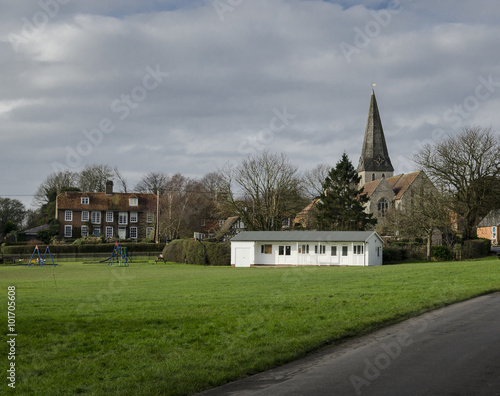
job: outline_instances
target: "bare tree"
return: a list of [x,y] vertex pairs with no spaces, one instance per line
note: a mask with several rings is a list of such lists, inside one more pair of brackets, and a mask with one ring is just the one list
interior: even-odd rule
[[178,173],[170,177],[167,177],[162,195],[160,197],[160,232],[162,236],[170,239],[189,236],[193,230],[193,220],[198,221],[200,217],[196,215],[203,205],[202,199],[206,195],[200,182],[196,180],[190,179]]
[[77,187],[78,179],[78,174],[67,170],[53,173],[46,177],[44,181],[39,185],[35,193],[34,198],[33,205],[37,207],[41,207],[50,201],[55,199],[56,195],[60,193],[62,189],[71,187],[73,188]]
[[119,191],[122,193],[127,193],[127,183],[126,179],[122,176],[121,172],[119,171],[117,166],[116,165],[113,169],[114,175],[118,183]]
[[83,170],[80,172],[78,186],[81,191],[88,192],[104,192],[106,187],[106,181],[113,179],[114,174],[113,170],[109,165],[95,164],[90,164],[85,166]]
[[134,187],[135,192],[148,193],[154,193],[156,194],[158,190],[161,196],[166,189],[169,179],[167,174],[159,172],[150,172],[142,178]]
[[304,189],[307,195],[311,198],[316,198],[324,193],[323,184],[328,176],[329,172],[332,168],[329,164],[321,163],[311,170],[305,172],[303,179]]
[[451,227],[451,220],[448,207],[448,203],[445,197],[435,188],[422,188],[414,194],[409,202],[401,209],[394,209],[388,212],[386,220],[388,225],[393,229],[394,233],[398,232],[401,235],[410,238],[425,238],[427,243],[426,255],[429,262],[431,258],[432,236],[435,231],[439,231],[448,232]]
[[495,135],[490,128],[476,127],[466,127],[458,135],[450,135],[445,139],[433,145],[426,144],[414,158],[414,161],[424,169],[428,176],[452,198],[450,202],[451,208],[462,221],[462,239],[469,239],[475,235],[475,228],[480,216],[485,214],[491,209],[498,205],[498,197],[500,193],[500,137]]
[[258,156],[250,156],[239,165],[233,168],[219,169],[220,177],[223,181],[222,190],[224,197],[243,221],[248,230],[278,230],[282,228],[282,220],[287,217],[292,217],[304,207],[306,202],[303,197],[300,181],[297,174],[297,167],[289,163],[285,154],[272,154],[265,152]]

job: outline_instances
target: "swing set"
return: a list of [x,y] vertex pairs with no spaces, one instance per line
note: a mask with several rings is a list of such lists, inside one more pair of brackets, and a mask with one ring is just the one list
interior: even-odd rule
[[117,242],[116,242],[111,256],[108,263],[108,266],[112,266],[115,262],[118,263],[118,266],[123,266],[128,267],[129,265],[129,259],[127,247],[121,247],[121,245]]
[[[55,267],[55,264],[52,256],[50,250],[49,246],[46,246],[45,252],[44,253],[42,258],[41,255],[40,250],[38,246],[39,245],[36,245],[32,255],[28,263],[28,267],[33,264],[33,265],[40,264],[41,267],[43,267],[47,253],[49,254],[51,260],[54,267]],[[37,254],[36,260],[32,260],[35,255],[36,252]]]

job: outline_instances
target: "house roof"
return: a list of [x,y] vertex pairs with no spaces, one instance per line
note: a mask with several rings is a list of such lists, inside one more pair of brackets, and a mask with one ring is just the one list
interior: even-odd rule
[[379,235],[374,231],[243,231],[231,239],[231,241],[253,241],[286,242],[364,242],[374,234],[382,241]]
[[238,221],[239,217],[237,216],[227,218],[224,223],[220,229],[219,229],[214,237],[216,238],[220,238],[222,237],[229,232],[232,226]]
[[24,231],[24,234],[29,235],[36,235],[38,231],[46,229],[50,227],[50,225],[48,224],[44,224],[39,226],[38,226]]
[[373,89],[372,90],[371,99],[362,150],[358,169],[358,173],[364,171],[374,171],[393,172],[394,170],[390,160],[384,134],[381,120],[375,95]]
[[[57,206],[58,210],[123,210],[146,211],[150,211],[156,209],[156,194],[148,193],[119,193],[107,194],[104,192],[82,192],[69,191],[57,195]],[[129,206],[129,198],[138,198],[138,206]],[[89,204],[84,205],[80,202],[82,197],[89,197]]]
[[478,227],[482,227],[499,226],[500,224],[500,210],[492,210],[482,219],[478,225]]

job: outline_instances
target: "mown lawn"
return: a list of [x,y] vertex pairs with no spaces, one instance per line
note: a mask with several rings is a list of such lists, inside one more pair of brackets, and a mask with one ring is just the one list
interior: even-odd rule
[[[4,314],[1,319],[0,368],[4,374],[7,367],[7,286],[16,286],[16,394],[65,395],[83,393],[98,395],[187,395],[276,366],[323,347],[443,305],[500,289],[500,260],[492,258],[480,261],[420,264],[360,268],[322,267],[300,268],[254,268],[200,267],[177,264],[132,263],[130,267],[109,267],[105,264],[64,263],[57,267],[0,267],[0,293]],[[2,375],[0,394],[8,390],[6,377]]]

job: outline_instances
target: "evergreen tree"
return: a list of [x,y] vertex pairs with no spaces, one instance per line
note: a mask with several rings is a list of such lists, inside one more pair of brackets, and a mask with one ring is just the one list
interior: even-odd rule
[[341,159],[336,165],[336,167],[331,169],[322,185],[323,191],[316,206],[316,230],[323,230],[348,231],[360,231],[368,229],[375,225],[377,221],[372,215],[365,212],[364,206],[368,201],[368,197],[362,193],[362,188],[358,188],[360,178],[345,152]]

